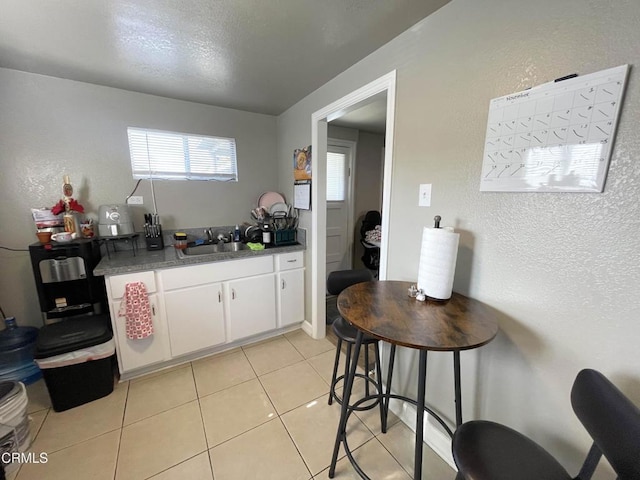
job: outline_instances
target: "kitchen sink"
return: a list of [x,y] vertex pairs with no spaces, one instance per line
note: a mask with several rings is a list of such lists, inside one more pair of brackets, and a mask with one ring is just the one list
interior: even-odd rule
[[225,251],[230,252],[234,252],[244,250],[248,250],[249,248],[247,245],[241,242],[229,242],[231,243],[223,244],[224,250]]
[[230,253],[249,249],[246,244],[239,242],[230,242],[232,243],[216,244],[207,244],[189,247],[183,250],[178,250],[178,255],[181,257],[185,256],[206,255],[220,253]]

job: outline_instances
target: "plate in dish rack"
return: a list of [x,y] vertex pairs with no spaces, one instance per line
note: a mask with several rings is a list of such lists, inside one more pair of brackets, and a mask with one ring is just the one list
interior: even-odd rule
[[265,192],[259,197],[258,202],[258,207],[265,207],[266,211],[270,211],[271,206],[277,203],[285,203],[285,199],[280,193],[276,192]]
[[274,204],[270,207],[269,211],[272,216],[276,216],[278,214],[282,216],[287,216],[289,212],[289,205],[283,202],[278,202]]

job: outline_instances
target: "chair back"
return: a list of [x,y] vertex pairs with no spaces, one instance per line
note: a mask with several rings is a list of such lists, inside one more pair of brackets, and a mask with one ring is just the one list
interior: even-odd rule
[[363,219],[360,231],[361,237],[364,240],[367,231],[374,230],[376,226],[381,224],[381,215],[379,211],[368,211],[365,215]]
[[629,400],[623,393],[598,371],[584,368],[577,376],[574,382],[571,393],[571,401],[573,410],[593,439],[594,443],[606,458],[617,474],[620,480],[640,480],[640,409]]
[[346,288],[354,284],[373,280],[373,274],[368,270],[361,269],[357,270],[344,270],[331,272],[328,277],[327,282],[327,290],[330,295],[338,295]]

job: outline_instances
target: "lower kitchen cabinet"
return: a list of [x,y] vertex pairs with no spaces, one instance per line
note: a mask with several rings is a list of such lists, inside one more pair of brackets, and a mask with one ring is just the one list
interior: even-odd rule
[[[263,334],[304,321],[304,269],[302,252],[290,253],[199,264],[119,275],[107,276],[106,281],[120,372],[125,378],[180,362],[185,358],[197,358],[200,352],[208,354],[227,344]],[[142,340],[131,340],[126,337],[126,319],[117,315],[127,283],[141,282],[145,284],[153,315],[154,334]]]
[[275,268],[277,273],[278,290],[277,299],[277,324],[278,328],[284,327],[303,322],[305,318],[304,293],[304,287],[305,283],[304,274],[305,273],[303,251],[292,252],[276,255],[274,259]]
[[273,274],[246,278],[226,282],[229,318],[228,322],[229,330],[229,340],[232,341],[244,338],[276,328],[275,278]]
[[215,283],[166,292],[164,298],[171,353],[172,357],[179,356],[220,344],[225,343],[225,336],[224,313],[221,283]]
[[143,339],[129,339],[126,334],[126,318],[116,316],[120,305],[119,301],[111,302],[112,321],[114,328],[114,335],[117,341],[117,353],[118,361],[121,373],[129,371],[159,363],[169,359],[169,355],[167,354],[165,342],[167,334],[160,314],[158,297],[157,293],[148,295],[152,314],[152,318],[154,326],[154,334]]
[[283,327],[302,322],[305,316],[304,299],[304,269],[295,269],[278,273],[278,327]]

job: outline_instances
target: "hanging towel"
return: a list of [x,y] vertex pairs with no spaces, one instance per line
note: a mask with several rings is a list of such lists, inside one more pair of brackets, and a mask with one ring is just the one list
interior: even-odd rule
[[130,340],[143,339],[153,334],[154,332],[150,305],[145,285],[142,281],[125,284],[125,292],[118,312],[118,316],[126,316],[126,335]]

